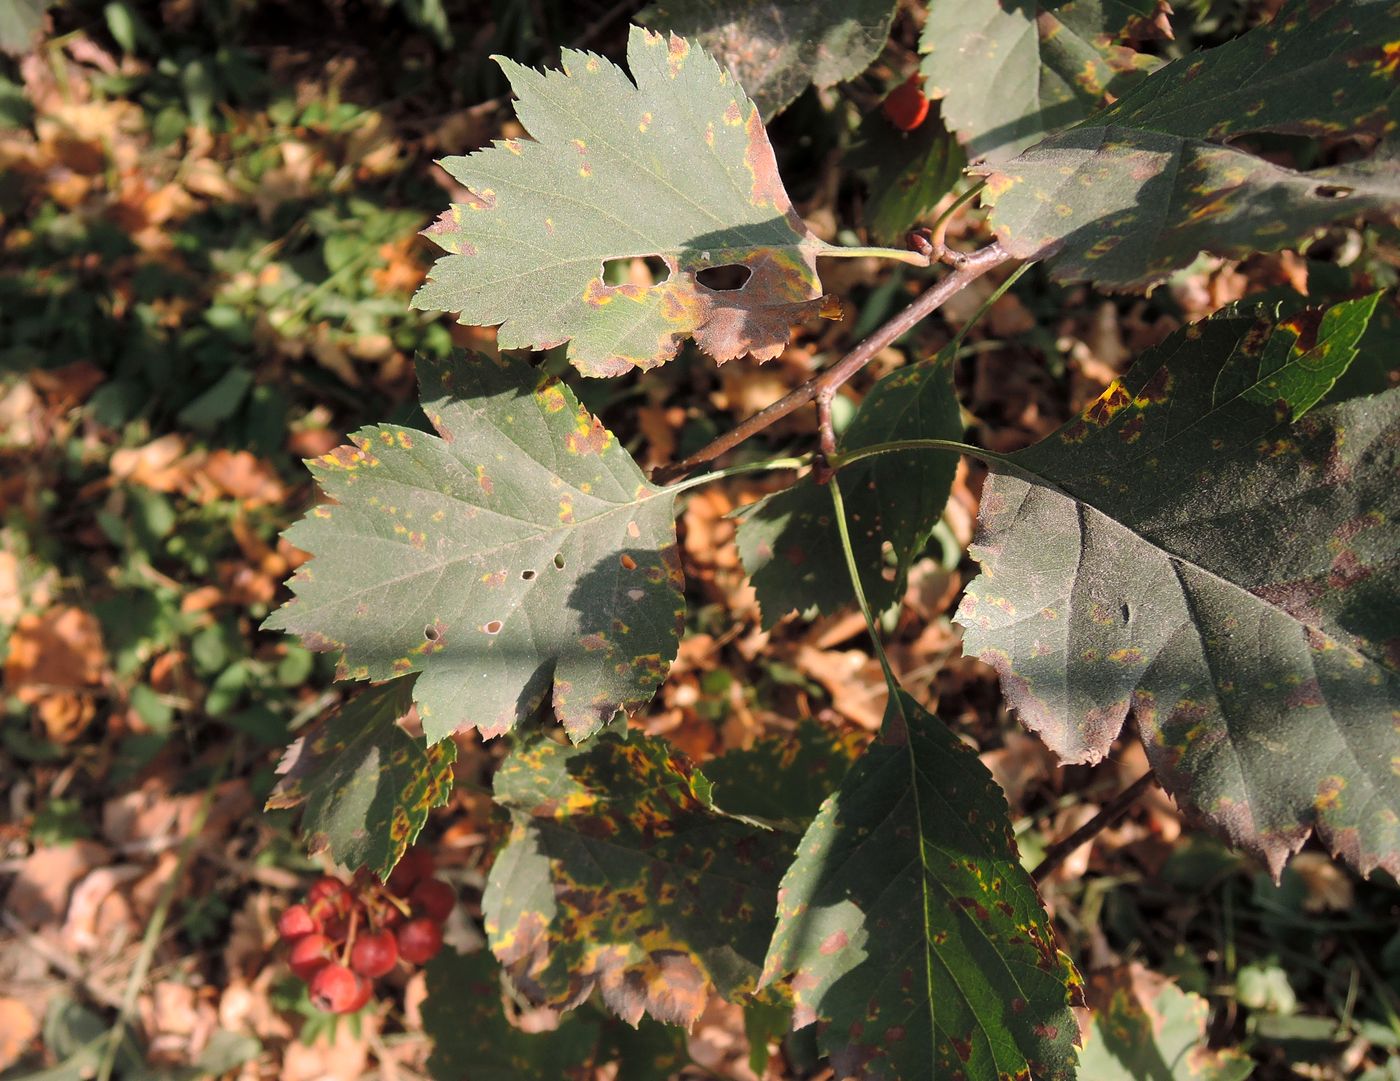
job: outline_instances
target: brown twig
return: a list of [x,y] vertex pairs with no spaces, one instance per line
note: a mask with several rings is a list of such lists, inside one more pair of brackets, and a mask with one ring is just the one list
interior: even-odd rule
[[1095,816],[1068,836],[1051,846],[1039,864],[1031,873],[1032,880],[1038,884],[1065,862],[1071,853],[1120,819],[1155,781],[1153,770],[1149,770],[1102,807]]
[[1011,258],[996,241],[966,256],[958,267],[922,294],[910,305],[857,345],[832,367],[805,382],[771,405],[746,419],[683,461],[659,468],[653,479],[658,483],[669,483],[714,460],[807,403],[815,401],[827,423],[822,432],[824,445],[827,440],[831,403],[837,391],[884,349],[897,340],[971,282]]

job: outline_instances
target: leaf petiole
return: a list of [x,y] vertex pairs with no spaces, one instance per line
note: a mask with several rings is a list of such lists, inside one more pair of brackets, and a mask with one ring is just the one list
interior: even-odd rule
[[1009,456],[983,448],[953,440],[931,438],[901,440],[867,446],[833,456],[829,462],[833,469],[839,469],[879,455],[911,450],[936,450],[968,455],[983,461],[998,463],[1015,469],[1015,464]]
[[786,457],[736,465],[688,478],[671,485],[663,486],[662,491],[677,494],[710,482],[745,473],[801,469],[811,464],[812,454],[807,454],[796,457]]
[[912,250],[872,246],[846,246],[828,245],[817,252],[817,257],[848,258],[858,258],[869,257],[889,259],[920,267],[927,267],[932,264],[928,256]]

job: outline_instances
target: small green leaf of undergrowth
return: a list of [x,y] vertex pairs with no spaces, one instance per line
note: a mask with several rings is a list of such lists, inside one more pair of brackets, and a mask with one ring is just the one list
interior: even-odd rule
[[334,861],[350,868],[368,867],[385,880],[405,850],[415,840],[431,808],[444,804],[451,793],[455,744],[447,741],[426,748],[395,723],[412,708],[412,680],[400,680],[362,692],[290,746],[277,770],[284,775],[268,797],[266,809],[283,809],[306,803],[301,833],[312,852],[328,848]]
[[962,0],[931,3],[920,43],[928,93],[941,98],[944,122],[964,140],[969,158],[1000,160],[1040,139],[1046,132],[1074,123],[1160,65],[1160,61],[1121,44],[1126,31],[1145,29],[1158,10],[1157,0],[1054,0],[1040,5],[1030,0]]
[[1004,795],[970,748],[901,691],[893,696],[886,728],[905,731],[906,743],[874,743],[851,770],[808,830],[780,890],[778,927],[764,969],[764,985],[790,974],[798,1026],[824,1021],[817,1038],[839,1075],[890,1081],[964,1077],[971,1081],[1033,1075],[1038,1081],[1073,1079],[1075,1025],[1069,998],[1079,976],[1054,945],[1053,932],[1030,878],[1020,865]]
[[669,1023],[689,1025],[700,1015],[712,985],[727,997],[753,990],[771,932],[779,878],[791,858],[792,845],[784,834],[767,831],[717,812],[703,797],[709,783],[661,739],[608,731],[584,748],[567,747],[540,737],[517,746],[495,777],[495,799],[512,811],[512,832],[492,871],[483,901],[488,941],[521,990],[534,1001],[564,1009],[578,1004],[596,987],[608,1007],[631,1024],[646,1014]]
[[434,1050],[429,1062],[430,1077],[442,1079],[471,1077],[472,1081],[551,1081],[584,1076],[593,1059],[600,1035],[600,1024],[583,1014],[566,1015],[555,1030],[528,1034],[510,1023],[503,1008],[499,966],[485,950],[465,956],[446,948],[426,966],[427,996],[422,1008],[424,1032],[433,1040]]
[[[829,614],[852,602],[853,594],[827,489],[809,478],[741,510],[737,547],[757,593],[764,628],[771,627],[790,611],[812,607]],[[854,550],[867,597],[876,612],[885,609],[900,597],[908,569],[944,510],[956,468],[956,454],[918,450],[880,455],[855,464],[841,472]],[[901,439],[938,438],[956,440],[962,436],[962,419],[953,387],[951,358],[941,354],[933,360],[903,368],[883,378],[868,394],[839,442],[841,452]],[[883,552],[884,541],[892,546],[897,565],[887,571]]]
[[966,165],[965,154],[934,112],[912,132],[900,131],[877,109],[863,119],[845,164],[866,179],[869,188],[864,217],[873,235],[880,243],[897,243],[915,225],[932,213],[943,196],[952,190]]
[[1094,1009],[1093,1025],[1079,1058],[1080,1077],[1090,1081],[1244,1081],[1253,1072],[1254,1061],[1237,1049],[1210,1050],[1206,1030],[1210,1005],[1199,995],[1183,991],[1165,978],[1136,964],[1094,974],[1089,980],[1088,997]]
[[1094,762],[1105,756],[1131,708],[1157,776],[1185,809],[1214,823],[1230,840],[1266,859],[1275,876],[1314,829],[1330,849],[1364,874],[1377,867],[1400,874],[1400,737],[1393,720],[1400,705],[1400,576],[1396,575],[1400,512],[1400,390],[1312,410],[1290,428],[1288,420],[1318,399],[1349,361],[1375,296],[1284,319],[1228,313],[1176,332],[1053,436],[1012,457],[1013,473],[995,471],[984,492],[974,557],[983,564],[956,617],[966,627],[965,649],[998,669],[1008,702],[1065,762]]
[[711,783],[714,803],[727,813],[777,824],[804,826],[817,813],[823,800],[835,789],[851,764],[855,748],[812,719],[802,721],[790,735],[761,740],[750,749],[730,751],[705,763],[705,775]]
[[653,27],[696,39],[726,65],[748,90],[765,120],[772,118],[812,84],[823,88],[852,79],[871,65],[885,44],[896,5],[887,0],[661,0],[642,12],[640,19]]
[[[500,60],[517,96],[516,115],[537,141],[507,139],[470,156],[446,158],[441,165],[470,192],[466,203],[452,206],[425,234],[451,254],[439,260],[413,301],[420,308],[459,312],[462,323],[498,325],[501,348],[548,347],[568,341],[568,358],[585,375],[609,376],[670,361],[688,335],[719,362],[749,353],[761,360],[778,356],[788,340],[791,324],[817,315],[825,303],[815,268],[816,255],[833,249],[809,231],[789,203],[758,111],[728,74],[698,46],[633,27],[627,52],[631,76],[594,54],[563,50],[563,72],[541,72]],[[659,257],[670,275],[652,286],[605,284],[602,274],[604,260]],[[750,273],[739,289],[712,289],[696,278],[703,269],[739,264]]]
[[423,404],[439,435],[388,425],[363,429],[345,446],[310,463],[331,504],[318,507],[288,532],[289,540],[315,555],[289,582],[296,597],[267,620],[265,627],[295,632],[313,649],[341,651],[343,672],[353,678],[379,680],[417,671],[414,699],[430,743],[467,726],[499,736],[549,697],[556,715],[575,740],[588,736],[622,710],[633,711],[651,697],[676,653],[683,602],[671,496],[649,482],[612,434],[582,408],[570,390],[516,361],[460,354],[450,361],[418,359]]
[[1177,60],[1149,77],[1111,106],[1010,161],[988,169],[987,201],[993,204],[991,223],[1003,246],[1018,258],[1055,254],[1051,273],[1060,280],[1088,280],[1119,289],[1147,285],[1190,263],[1203,251],[1233,257],[1295,245],[1320,227],[1369,212],[1400,213],[1400,165],[1384,151],[1377,158],[1304,172],[1277,165],[1234,142],[1261,131],[1321,137],[1387,135],[1400,100],[1392,43],[1400,36],[1400,17],[1390,0],[1293,0],[1270,22],[1222,46]]

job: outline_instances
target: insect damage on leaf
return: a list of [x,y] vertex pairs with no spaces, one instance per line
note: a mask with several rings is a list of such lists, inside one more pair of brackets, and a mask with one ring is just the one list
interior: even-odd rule
[[[568,358],[584,374],[604,377],[657,366],[673,358],[688,335],[719,362],[749,354],[762,361],[779,355],[789,338],[791,324],[840,310],[822,292],[814,260],[831,247],[812,234],[789,203],[759,112],[730,75],[696,44],[633,27],[629,41],[628,74],[597,55],[564,49],[561,71],[541,72],[499,59],[517,97],[516,112],[533,139],[502,139],[489,149],[440,163],[469,193],[424,234],[450,254],[439,260],[413,301],[418,308],[457,312],[462,323],[499,326],[498,341],[503,348],[548,348],[568,341]],[[608,284],[602,275],[605,262],[629,258],[663,260],[669,274],[657,284]],[[698,276],[708,268],[729,265],[747,267],[749,278],[737,289],[710,289]]]
[[353,442],[309,464],[332,504],[319,506],[287,533],[292,542],[314,554],[289,582],[296,597],[267,620],[265,626],[298,633],[311,648],[340,652],[342,674],[358,679],[382,680],[418,671],[413,697],[430,741],[471,726],[488,736],[503,734],[547,699],[571,736],[581,740],[621,711],[634,711],[652,697],[676,653],[684,607],[671,495],[648,482],[630,456],[566,388],[516,361],[463,354],[450,361],[418,360],[423,406],[438,435],[392,426],[363,429]]

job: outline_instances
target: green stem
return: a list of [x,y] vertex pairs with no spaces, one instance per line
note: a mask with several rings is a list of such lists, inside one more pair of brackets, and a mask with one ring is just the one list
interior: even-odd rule
[[855,596],[865,621],[875,654],[880,664],[892,700],[897,700],[899,688],[881,642],[878,627],[864,591],[848,527],[843,499],[837,478],[834,474],[828,482],[843,553]]
[[993,462],[1015,468],[1015,464],[1009,456],[958,441],[930,438],[901,440],[861,447],[833,457],[829,464],[837,470],[866,459],[885,454],[913,450],[936,450],[968,455],[987,462]]
[[911,250],[890,248],[875,246],[838,246],[832,245],[817,251],[818,257],[846,258],[858,258],[869,257],[889,259],[920,267],[927,267],[931,263],[927,256]]
[[662,488],[666,492],[677,494],[710,482],[745,473],[801,469],[811,463],[811,454],[798,457],[787,457],[737,465],[695,476]]

